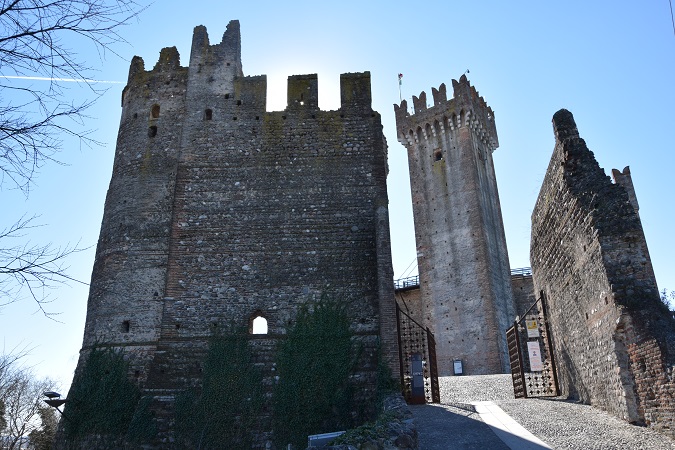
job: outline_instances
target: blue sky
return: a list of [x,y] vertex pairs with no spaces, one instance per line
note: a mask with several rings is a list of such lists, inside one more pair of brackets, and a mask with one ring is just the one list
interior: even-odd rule
[[[675,39],[668,0],[637,1],[445,1],[237,2],[210,1],[186,2],[158,0],[121,32],[130,44],[117,48],[121,58],[109,54],[102,60],[91,48],[81,48],[73,41],[83,59],[101,67],[96,79],[117,81],[89,112],[88,128],[96,130],[94,136],[104,146],[84,149],[69,140],[59,156],[64,165],[48,164],[43,168],[28,199],[5,185],[0,193],[0,228],[25,213],[41,215],[39,222],[46,225],[30,232],[30,239],[36,243],[50,241],[60,246],[77,243],[89,249],[69,259],[70,275],[88,283],[112,164],[120,112],[120,98],[132,56],[143,56],[147,68],[154,66],[162,47],[177,46],[183,65],[187,64],[193,27],[202,24],[207,27],[212,44],[220,41],[229,19],[241,21],[243,70],[246,75],[268,75],[268,111],[285,108],[286,76],[318,72],[321,109],[339,108],[339,73],[371,71],[373,108],[380,112],[389,146],[389,191],[394,267],[400,277],[415,257],[415,250],[406,155],[396,138],[393,105],[399,98],[397,73],[403,73],[402,93],[405,99],[458,78],[467,70],[469,79],[495,112],[500,147],[493,153],[512,268],[529,266],[530,216],[553,149],[552,116],[561,107],[573,112],[580,132],[606,173],[630,165],[659,288],[675,289],[675,244],[669,233],[675,221],[671,172],[675,164],[673,133],[675,121]],[[82,339],[88,288],[73,282],[50,293],[53,302],[46,308],[59,314],[56,321],[45,318],[28,299],[0,309],[0,327],[5,351],[21,345],[34,348],[26,362],[42,375],[53,377],[67,390]],[[87,90],[74,83],[68,93],[76,100],[87,94]]]

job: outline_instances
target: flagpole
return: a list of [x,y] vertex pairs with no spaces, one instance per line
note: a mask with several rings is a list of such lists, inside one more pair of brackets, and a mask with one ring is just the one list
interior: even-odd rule
[[402,79],[402,75],[400,72],[398,76],[399,86],[399,103],[403,102],[402,101],[401,89]]

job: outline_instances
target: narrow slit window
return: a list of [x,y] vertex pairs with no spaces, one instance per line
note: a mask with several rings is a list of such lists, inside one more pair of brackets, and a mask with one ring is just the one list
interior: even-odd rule
[[212,120],[212,117],[213,113],[212,109],[206,109],[204,113],[204,120]]
[[128,320],[126,320],[122,322],[122,332],[124,333],[128,333],[130,330],[130,321]]
[[160,112],[160,107],[158,104],[154,104],[151,109],[151,118],[155,119],[158,118],[159,118]]

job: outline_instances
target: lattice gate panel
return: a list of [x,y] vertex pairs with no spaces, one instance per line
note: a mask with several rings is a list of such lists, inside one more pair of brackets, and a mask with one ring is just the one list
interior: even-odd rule
[[405,400],[411,403],[415,402],[413,395],[413,366],[412,361],[413,355],[418,354],[422,356],[422,361],[424,385],[424,401],[428,403],[440,403],[440,397],[435,350],[435,341],[432,333],[399,308],[397,303],[397,314],[399,345],[400,369],[400,380]]
[[545,315],[545,304],[540,297],[532,306],[524,316],[513,325],[507,332],[507,342],[509,350],[514,389],[515,398],[530,397],[549,397],[559,395],[559,391],[549,330]]
[[521,398],[526,397],[524,380],[524,376],[522,370],[522,366],[519,340],[518,337],[517,327],[513,326],[507,330],[507,343],[509,354],[513,385],[515,398]]

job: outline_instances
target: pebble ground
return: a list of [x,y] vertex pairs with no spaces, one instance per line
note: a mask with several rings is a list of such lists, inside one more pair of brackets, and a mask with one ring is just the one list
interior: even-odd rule
[[643,427],[631,425],[596,408],[562,399],[514,399],[510,375],[490,375],[486,376],[470,376],[440,377],[441,405],[411,406],[420,434],[420,449],[425,450],[470,449],[508,449],[480,419],[471,405],[475,401],[493,401],[522,426],[554,449],[605,450],[641,449],[650,450],[675,450],[675,441],[662,434]]

